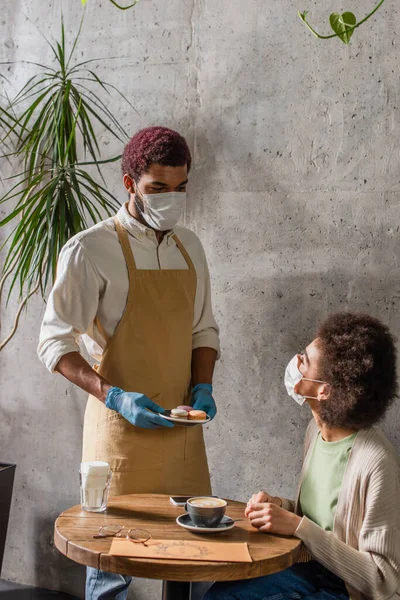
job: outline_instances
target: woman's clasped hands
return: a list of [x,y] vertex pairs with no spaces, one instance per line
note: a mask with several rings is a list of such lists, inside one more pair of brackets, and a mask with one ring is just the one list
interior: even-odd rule
[[301,517],[283,508],[281,498],[269,495],[267,492],[261,491],[252,496],[248,502],[245,511],[245,515],[249,520],[251,525],[263,533],[267,533],[278,534],[288,536],[293,536],[301,521]]

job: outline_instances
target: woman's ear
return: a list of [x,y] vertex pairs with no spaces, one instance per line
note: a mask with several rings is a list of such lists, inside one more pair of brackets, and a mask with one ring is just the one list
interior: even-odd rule
[[319,402],[328,400],[330,398],[331,390],[331,385],[327,383],[324,383],[319,387],[317,397]]

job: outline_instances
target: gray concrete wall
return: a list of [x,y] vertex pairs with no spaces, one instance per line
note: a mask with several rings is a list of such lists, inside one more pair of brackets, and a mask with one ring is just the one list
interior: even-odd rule
[[[220,414],[206,434],[215,493],[243,500],[260,487],[292,497],[299,468],[302,437],[310,414],[286,397],[282,382],[286,362],[313,337],[317,322],[332,310],[365,310],[385,320],[397,334],[400,325],[399,154],[399,8],[389,0],[375,17],[355,34],[350,48],[338,41],[318,42],[301,23],[296,10],[312,8],[312,20],[325,32],[328,13],[343,8],[338,0],[321,3],[261,0],[142,0],[134,11],[120,12],[105,0],[89,0],[80,47],[83,58],[118,56],[101,64],[97,71],[129,96],[141,115],[137,115],[115,96],[111,106],[130,133],[149,124],[166,124],[186,134],[195,154],[186,222],[204,241],[212,272],[215,310],[222,332],[222,357],[216,373],[215,392]],[[52,525],[58,513],[78,501],[78,479],[85,394],[43,369],[35,354],[43,303],[36,297],[22,320],[18,335],[0,357],[1,380],[0,459],[18,464],[3,578],[52,587],[82,595],[83,570],[62,557],[52,546]],[[1,59],[51,61],[51,53],[36,27],[49,37],[58,36],[61,6],[69,37],[77,29],[81,13],[80,1],[3,0],[0,24]],[[2,71],[15,93],[36,69],[20,63]],[[159,583],[137,582],[130,593],[139,600],[159,598]],[[383,426],[400,450],[399,409],[394,407]],[[124,201],[118,165],[105,169],[110,189]],[[105,155],[119,153],[121,148],[100,131]],[[3,314],[3,337],[11,325],[16,299]],[[353,11],[362,16],[368,3],[358,0],[351,3]],[[1,163],[2,177],[11,171],[6,163]],[[2,216],[9,207],[0,206]]]

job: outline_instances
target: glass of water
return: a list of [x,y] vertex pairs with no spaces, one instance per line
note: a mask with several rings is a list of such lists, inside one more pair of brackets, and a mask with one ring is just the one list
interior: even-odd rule
[[107,507],[108,498],[112,477],[112,472],[108,463],[100,461],[94,461],[81,463],[80,474],[80,492],[82,509],[89,512],[104,512]]

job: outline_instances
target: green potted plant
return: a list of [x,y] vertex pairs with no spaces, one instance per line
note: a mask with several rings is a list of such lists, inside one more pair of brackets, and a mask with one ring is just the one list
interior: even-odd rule
[[5,156],[12,164],[17,175],[10,177],[10,188],[0,200],[1,205],[7,203],[12,206],[6,217],[0,221],[0,228],[11,222],[15,225],[4,245],[8,246],[0,282],[0,301],[7,281],[9,287],[7,301],[14,289],[18,288],[20,302],[11,331],[0,344],[0,351],[11,340],[17,329],[21,313],[31,296],[38,291],[44,296],[55,276],[58,254],[68,239],[93,223],[115,212],[118,206],[116,199],[107,189],[101,171],[101,165],[118,160],[119,156],[101,160],[100,147],[95,131],[96,124],[123,143],[129,138],[125,131],[102,98],[116,92],[133,108],[129,102],[115,87],[100,79],[92,67],[97,59],[76,62],[74,58],[82,26],[82,21],[69,53],[67,50],[64,25],[62,20],[60,41],[50,45],[55,63],[50,66],[24,61],[37,67],[38,72],[29,79],[13,100],[8,99],[5,106],[0,106],[0,139],[2,147],[8,146]]

